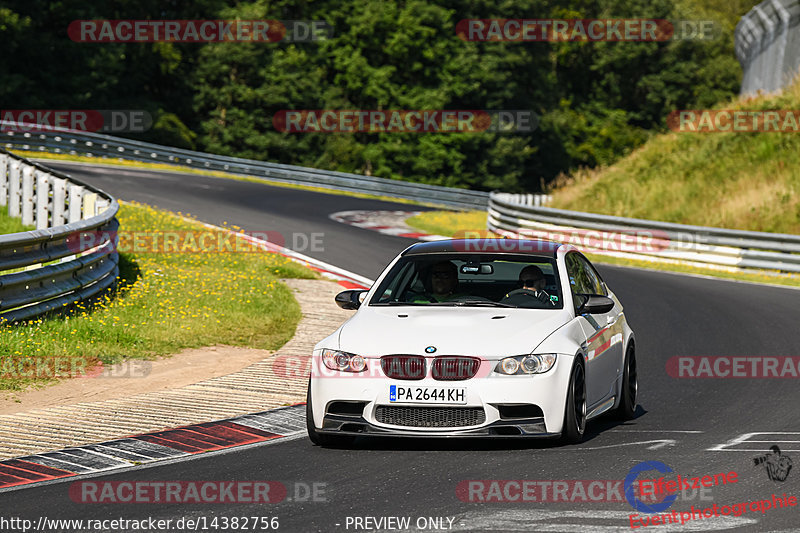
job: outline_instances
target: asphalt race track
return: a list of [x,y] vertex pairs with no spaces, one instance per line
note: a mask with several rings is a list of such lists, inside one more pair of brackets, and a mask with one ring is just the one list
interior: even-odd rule
[[[800,466],[791,471],[785,481],[774,481],[752,460],[777,443],[786,455],[800,465],[799,386],[797,379],[677,379],[666,374],[666,361],[673,356],[800,356],[800,291],[601,265],[600,272],[619,297],[637,337],[640,390],[638,417],[624,426],[603,418],[590,425],[588,438],[580,446],[558,447],[543,441],[409,440],[361,439],[350,449],[315,448],[306,438],[289,439],[96,477],[91,481],[215,481],[274,480],[287,487],[287,498],[276,504],[77,504],[67,494],[72,480],[0,494],[2,505],[21,518],[100,519],[203,519],[210,528],[212,517],[279,517],[279,532],[400,531],[388,517],[410,518],[408,531],[605,531],[632,531],[628,516],[635,513],[619,487],[609,492],[610,501],[587,501],[569,491],[556,502],[522,501],[517,489],[489,502],[477,500],[491,491],[457,492],[458,483],[470,480],[602,480],[602,487],[623,479],[641,461],[660,461],[689,478],[737,471],[737,482],[701,491],[687,490],[668,511],[688,511],[691,506],[706,508],[800,493]],[[327,217],[332,212],[355,209],[417,209],[412,206],[207,177],[145,171],[120,171],[53,163],[56,167],[126,200],[134,200],[193,215],[215,225],[224,221],[252,231],[323,232],[324,249],[299,251],[370,278],[411,241],[337,223]],[[682,525],[642,527],[639,531],[698,531],[702,530],[789,531],[800,522],[797,506],[724,517],[692,520]]]

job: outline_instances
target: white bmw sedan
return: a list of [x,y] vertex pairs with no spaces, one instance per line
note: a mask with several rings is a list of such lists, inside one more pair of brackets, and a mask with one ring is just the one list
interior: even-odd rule
[[634,337],[621,305],[589,261],[574,247],[549,241],[498,239],[436,241],[411,245],[390,263],[369,291],[346,290],[335,297],[342,308],[358,310],[341,327],[314,347],[307,401],[307,427],[310,440],[319,445],[344,444],[356,436],[456,437],[560,437],[565,444],[581,442],[589,420],[610,410],[621,419],[633,418],[637,399],[637,378]]

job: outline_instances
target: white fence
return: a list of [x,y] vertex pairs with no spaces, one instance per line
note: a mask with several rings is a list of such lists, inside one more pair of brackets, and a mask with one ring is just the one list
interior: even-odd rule
[[800,6],[800,0],[767,0],[757,5],[740,20],[735,30],[735,51],[743,69],[743,76],[740,95],[754,94],[760,90],[768,93],[778,91],[789,83],[797,74],[800,67]]
[[[116,234],[118,223],[115,217],[119,207],[116,200],[100,190],[0,149],[0,206],[6,207],[9,215],[20,219],[26,225],[35,226],[36,230],[0,235],[0,322],[12,322],[29,318],[81,300],[89,299],[113,285],[119,273]],[[92,249],[82,250],[80,236],[92,231]]]

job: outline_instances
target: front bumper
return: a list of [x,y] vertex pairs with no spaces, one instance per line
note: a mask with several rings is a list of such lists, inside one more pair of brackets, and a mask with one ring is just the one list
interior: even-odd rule
[[[311,383],[313,420],[316,430],[321,433],[333,434],[417,437],[535,437],[548,438],[560,436],[562,430],[569,379],[574,356],[559,355],[554,366],[545,374],[512,376],[502,376],[488,372],[479,377],[461,381],[437,381],[429,377],[422,380],[401,381],[378,375],[362,376],[312,376]],[[412,424],[389,423],[377,415],[379,409],[391,407],[426,410],[453,408],[481,410],[480,420],[458,425],[421,426]],[[424,404],[389,400],[390,385],[409,387],[456,387],[465,389],[465,401],[458,405]],[[526,412],[520,415],[506,416],[500,412],[501,406],[538,406],[537,412]],[[345,413],[329,407],[340,402],[360,403],[361,408]],[[492,368],[497,362],[483,362]]]
[[465,437],[527,437],[550,438],[559,437],[561,433],[547,433],[543,417],[513,420],[499,420],[476,428],[465,429],[416,430],[409,428],[403,429],[383,427],[372,424],[362,417],[328,414],[323,418],[323,428],[318,432],[327,434],[341,435],[380,436],[405,437],[440,437],[444,438]]

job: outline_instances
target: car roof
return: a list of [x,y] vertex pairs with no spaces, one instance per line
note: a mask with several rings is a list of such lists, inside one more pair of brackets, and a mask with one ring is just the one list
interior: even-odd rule
[[500,254],[531,255],[555,257],[556,252],[562,243],[547,240],[531,239],[451,239],[414,244],[406,249],[402,255],[423,255],[441,253]]

